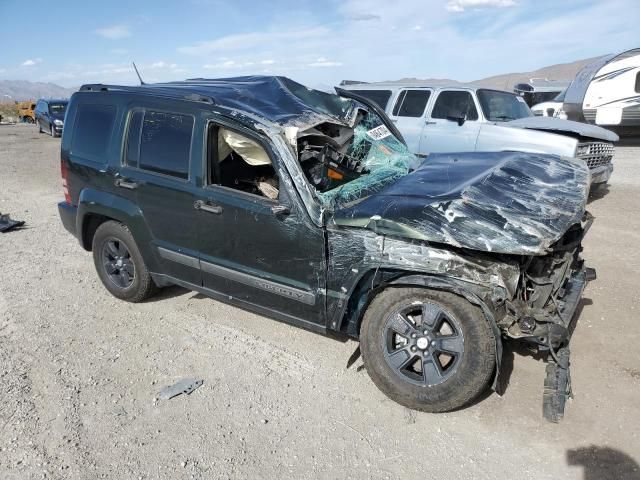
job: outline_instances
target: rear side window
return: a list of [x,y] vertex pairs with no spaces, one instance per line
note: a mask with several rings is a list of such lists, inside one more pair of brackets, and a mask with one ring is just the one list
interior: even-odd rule
[[423,114],[431,93],[429,90],[404,90],[399,96],[394,107],[392,114],[393,116],[410,117],[421,117]]
[[382,108],[382,109],[386,109],[386,107],[392,92],[389,90],[351,90],[355,93],[372,101]]
[[190,151],[194,120],[192,116],[147,110],[147,111],[134,111],[130,119],[125,161],[128,165],[151,171],[184,179],[188,179]]
[[95,104],[78,104],[74,125],[71,147],[71,154],[79,156],[91,160],[106,163],[105,153],[108,147],[111,137],[116,113],[116,109],[113,105]]
[[432,112],[432,118],[445,119],[449,117],[453,117],[466,116],[466,120],[478,120],[478,114],[472,97],[470,93],[466,91],[442,91],[438,96]]

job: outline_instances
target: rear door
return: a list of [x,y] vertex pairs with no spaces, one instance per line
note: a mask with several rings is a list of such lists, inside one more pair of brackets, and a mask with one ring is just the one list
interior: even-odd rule
[[425,115],[426,109],[432,94],[432,89],[404,89],[399,91],[395,98],[394,103],[389,115],[391,119],[402,134],[406,142],[409,151],[416,154],[423,154],[420,148],[421,139],[425,125]]
[[198,142],[194,142],[195,113],[182,103],[164,101],[160,105],[151,100],[132,104],[127,116],[126,137],[122,168],[113,181],[123,196],[134,197],[152,237],[151,249],[156,256],[165,274],[196,285],[202,284],[198,261],[198,250],[196,212],[193,207],[197,191],[195,180],[189,173],[191,163],[201,161],[201,152]]
[[[287,171],[271,148],[270,140],[240,126],[221,125],[213,115],[207,121],[208,150],[202,190],[195,210],[200,240],[200,258],[204,287],[226,295],[248,306],[255,305],[269,310],[281,319],[313,329],[324,327],[325,311],[325,249],[324,230],[313,223],[303,207]],[[256,187],[261,182],[269,182],[272,188]],[[229,131],[235,140],[227,144],[224,138],[229,138]],[[255,153],[253,159],[244,154],[248,151]]]
[[467,90],[457,89],[447,89],[439,91],[429,110],[420,144],[420,152],[424,154],[433,153],[460,152],[474,151],[481,124],[478,113],[479,109],[471,92]]

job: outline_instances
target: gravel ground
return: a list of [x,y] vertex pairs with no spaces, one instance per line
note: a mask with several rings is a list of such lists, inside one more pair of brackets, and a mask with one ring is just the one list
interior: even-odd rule
[[[357,344],[343,343],[261,317],[179,288],[169,288],[150,302],[135,305],[116,300],[99,284],[90,255],[64,230],[58,218],[56,203],[63,197],[59,169],[59,140],[38,133],[32,125],[0,126],[0,211],[27,222],[27,228],[0,236],[0,479],[258,478],[387,479],[433,478],[492,479],[640,479],[640,367],[638,322],[640,270],[640,181],[639,146],[618,147],[609,191],[590,201],[589,208],[597,218],[586,240],[584,255],[599,277],[588,286],[572,346],[572,376],[575,395],[561,424],[547,424],[540,414],[545,364],[528,356],[514,355],[510,381],[504,397],[491,394],[466,410],[437,415],[412,412],[383,397],[363,371],[345,366]],[[184,377],[203,377],[205,384],[192,394],[165,401],[157,400],[159,389]]]

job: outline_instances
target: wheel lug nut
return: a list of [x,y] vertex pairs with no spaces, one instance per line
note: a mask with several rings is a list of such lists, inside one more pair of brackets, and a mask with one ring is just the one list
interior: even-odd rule
[[414,352],[418,349],[417,348],[416,346],[412,346],[411,349],[412,352]]
[[435,347],[436,345],[436,341],[435,340],[431,342],[431,346]]
[[412,333],[411,336],[411,338],[416,338],[417,336],[417,334],[416,333]]
[[429,331],[425,329],[423,332],[425,336],[426,335],[430,332]]

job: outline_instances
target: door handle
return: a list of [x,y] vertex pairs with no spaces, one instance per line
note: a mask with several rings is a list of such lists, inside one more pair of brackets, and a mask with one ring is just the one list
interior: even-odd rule
[[114,182],[115,186],[127,189],[132,189],[130,190],[136,189],[139,185],[139,183],[134,181],[129,181],[121,178],[117,178]]
[[425,120],[425,125],[430,125],[435,124],[438,122],[432,121],[427,120],[426,122]]
[[194,202],[194,207],[196,210],[200,210],[215,214],[220,214],[224,211],[223,210],[222,206],[209,204],[201,200],[198,200]]

